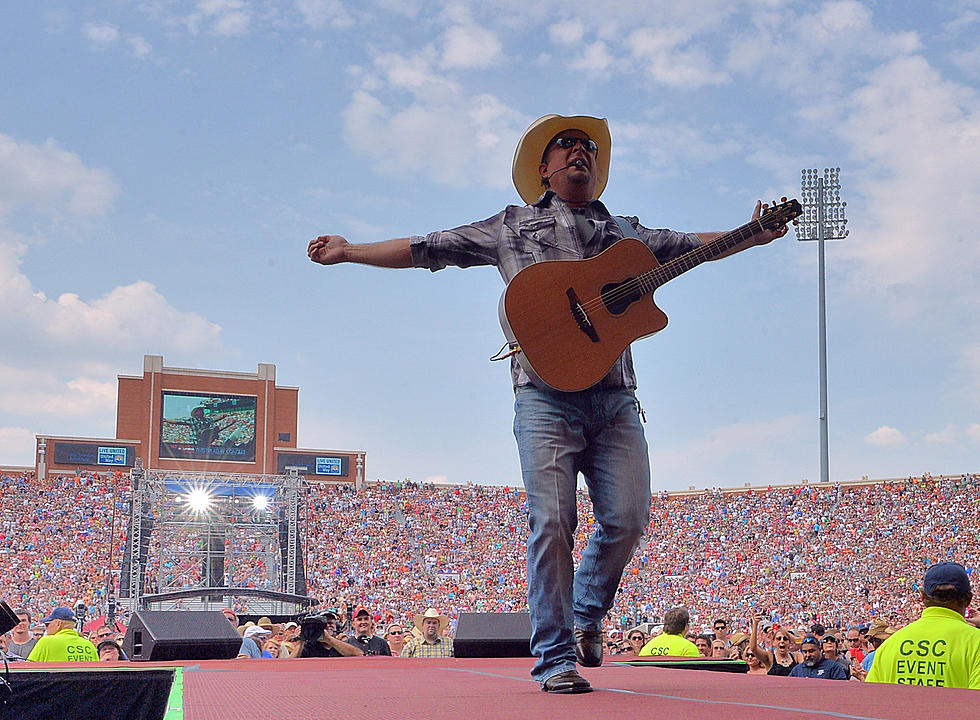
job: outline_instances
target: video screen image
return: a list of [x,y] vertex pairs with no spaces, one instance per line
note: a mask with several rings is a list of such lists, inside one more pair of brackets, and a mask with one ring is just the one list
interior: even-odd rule
[[255,462],[255,448],[256,397],[164,391],[162,395],[162,411],[160,449],[160,457],[165,458],[219,461]]

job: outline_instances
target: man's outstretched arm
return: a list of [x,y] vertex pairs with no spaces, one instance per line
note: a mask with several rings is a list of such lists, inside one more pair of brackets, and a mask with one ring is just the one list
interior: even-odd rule
[[409,238],[400,238],[374,243],[351,244],[341,235],[322,235],[311,241],[308,246],[308,256],[314,262],[325,265],[332,265],[347,262],[369,265],[378,267],[401,268],[413,267]]

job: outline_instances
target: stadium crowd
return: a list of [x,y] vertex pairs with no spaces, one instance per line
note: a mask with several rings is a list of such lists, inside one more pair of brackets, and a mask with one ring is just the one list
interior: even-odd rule
[[[636,652],[627,639],[631,628],[657,625],[670,607],[685,606],[691,615],[691,635],[713,634],[713,620],[725,617],[728,632],[748,634],[757,618],[768,628],[790,627],[800,639],[815,623],[843,633],[875,621],[897,627],[916,619],[920,609],[917,591],[927,566],[953,559],[971,571],[980,565],[980,499],[977,474],[950,478],[925,475],[900,481],[654,494],[649,528],[626,572],[606,629],[610,652]],[[349,486],[310,485],[301,516],[308,593],[345,618],[358,606],[368,606],[381,629],[394,623],[410,628],[413,615],[426,607],[441,609],[450,619],[449,635],[459,613],[526,610],[525,553],[527,526],[524,495],[515,488],[480,486],[436,486],[406,482],[369,484],[358,491]],[[129,479],[124,474],[82,474],[37,480],[32,474],[2,474],[0,485],[0,590],[9,604],[30,609],[33,618],[83,601],[90,618],[105,614],[108,574],[117,594],[129,503]],[[188,537],[180,559],[151,544],[147,590],[199,582],[201,537]],[[275,548],[238,544],[233,584],[268,589],[278,575]],[[593,528],[587,494],[581,492],[576,544],[580,552]]]

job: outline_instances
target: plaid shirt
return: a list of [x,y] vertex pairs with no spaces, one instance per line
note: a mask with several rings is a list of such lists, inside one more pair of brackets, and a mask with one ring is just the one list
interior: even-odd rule
[[446,637],[440,637],[430,644],[422,638],[416,637],[404,646],[400,654],[401,657],[431,658],[445,658],[454,656],[454,652],[453,639]]
[[[410,238],[413,265],[436,271],[450,265],[461,267],[495,265],[506,283],[521,270],[534,263],[547,260],[577,260],[595,256],[623,237],[620,227],[601,201],[594,200],[582,211],[575,211],[549,189],[535,203],[525,206],[509,206],[489,219],[446,231],[440,231]],[[659,262],[663,263],[700,245],[700,238],[694,233],[681,233],[664,229],[653,230],[640,225],[637,217],[625,217],[640,238],[653,252]],[[601,383],[608,387],[637,387],[631,353],[628,347]],[[514,386],[531,384],[529,378],[513,358],[511,368]]]

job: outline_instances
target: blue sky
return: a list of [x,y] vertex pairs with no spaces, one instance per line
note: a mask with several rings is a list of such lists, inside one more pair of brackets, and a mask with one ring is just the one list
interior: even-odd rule
[[[486,218],[518,199],[509,171],[514,145],[532,119],[547,113],[605,115],[614,137],[610,181],[602,198],[614,213],[637,214],[646,226],[690,231],[731,229],[747,221],[755,200],[799,195],[801,168],[839,166],[851,236],[827,249],[831,480],[980,471],[980,251],[973,217],[980,192],[980,2],[792,2],[788,0],[570,3],[295,0],[43,1],[0,9],[0,456],[0,464],[30,464],[35,433],[113,437],[117,374],[140,374],[143,354],[163,354],[167,365],[254,372],[259,361],[277,364],[279,384],[300,386],[299,445],[368,452],[367,478],[519,484],[507,367],[486,360],[504,342],[495,315],[502,284],[494,268],[430,271],[315,266],[304,256],[308,240],[325,232],[360,242],[428,232]],[[786,483],[819,477],[816,245],[787,238],[684,274],[656,293],[671,322],[662,333],[633,345],[657,489]]]

